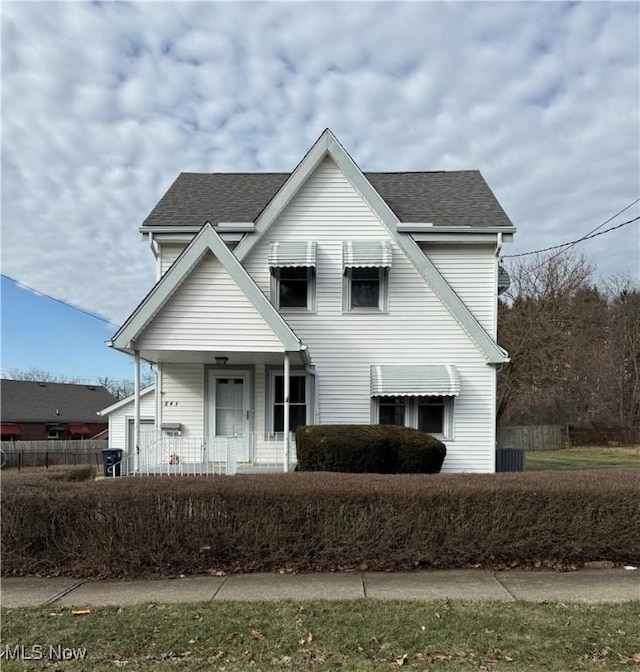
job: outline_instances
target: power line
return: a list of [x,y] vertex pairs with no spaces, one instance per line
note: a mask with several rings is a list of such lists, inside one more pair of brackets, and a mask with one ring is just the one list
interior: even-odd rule
[[88,311],[87,311],[46,293],[36,289],[17,280],[3,273],[0,273],[1,276],[14,283],[18,286],[34,292],[39,295],[59,303],[67,307],[112,326],[119,328],[120,326],[108,320]]
[[[623,227],[640,219],[640,216],[615,226],[606,229],[597,233],[593,232],[612,219],[611,218],[591,231],[590,233],[585,235],[578,239],[557,245],[528,252],[510,255],[503,255],[502,258],[516,258],[540,253],[562,248],[568,248],[581,242],[587,240],[603,235],[612,231]],[[567,250],[562,249],[561,253]]]

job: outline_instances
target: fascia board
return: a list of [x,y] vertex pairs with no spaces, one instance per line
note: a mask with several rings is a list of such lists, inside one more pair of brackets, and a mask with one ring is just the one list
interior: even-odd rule
[[484,232],[480,233],[458,233],[435,232],[431,233],[414,233],[409,235],[417,242],[447,243],[496,244],[497,242],[497,234]]
[[[135,400],[135,393],[102,410],[97,412],[97,415],[102,416],[106,416],[128,404]],[[144,396],[149,393],[155,390],[155,385],[150,385],[140,391],[140,397]]]
[[462,225],[458,226],[442,225],[437,226],[430,224],[398,222],[398,231],[404,233],[422,234],[429,235],[433,233],[440,232],[455,233],[453,232],[481,234],[492,233],[515,233],[517,229],[513,226],[486,226]]
[[139,229],[140,233],[145,234],[154,233],[152,234],[163,233],[175,234],[192,233],[197,233],[202,229],[202,225],[196,226],[182,226],[178,225],[176,226],[141,226]]
[[300,350],[301,342],[257,286],[249,275],[209,223],[200,232],[172,265],[113,338],[113,347],[120,350],[130,351],[132,345],[146,326],[186,279],[191,271],[209,249],[218,258],[231,276],[277,336],[286,350],[296,351]]

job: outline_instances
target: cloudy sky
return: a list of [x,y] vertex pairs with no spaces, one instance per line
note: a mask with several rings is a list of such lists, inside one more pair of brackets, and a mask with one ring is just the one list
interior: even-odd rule
[[[632,2],[218,3],[2,2],[2,273],[119,324],[153,284],[154,262],[148,246],[141,242],[137,228],[180,171],[290,171],[326,126],[330,127],[363,170],[431,170],[480,169],[519,231],[506,253],[526,252],[580,237],[640,196],[639,67],[639,4]],[[638,222],[579,246],[605,276],[622,271],[639,274],[639,229]],[[4,313],[12,321],[30,306],[24,292],[3,292]],[[619,223],[640,215],[638,204],[610,223]],[[100,325],[102,341],[109,337],[114,328]],[[3,355],[3,366],[18,366]]]

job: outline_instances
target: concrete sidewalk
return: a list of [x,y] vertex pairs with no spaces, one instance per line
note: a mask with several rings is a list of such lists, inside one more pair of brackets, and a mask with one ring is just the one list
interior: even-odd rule
[[7,608],[29,607],[43,605],[74,607],[123,606],[146,603],[299,600],[393,599],[426,601],[448,599],[515,601],[604,602],[622,602],[640,599],[640,570],[610,569],[587,569],[563,573],[544,571],[435,570],[399,573],[356,572],[304,574],[251,574],[223,576],[202,576],[146,581],[86,581],[63,578],[4,578],[1,582],[1,605]]

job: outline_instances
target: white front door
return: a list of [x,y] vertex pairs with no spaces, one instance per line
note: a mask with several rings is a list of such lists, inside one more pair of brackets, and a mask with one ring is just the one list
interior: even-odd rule
[[245,371],[222,371],[217,369],[210,372],[209,385],[211,403],[209,409],[210,460],[218,461],[226,461],[227,447],[235,447],[237,462],[249,462],[250,430],[250,407],[249,374]]

